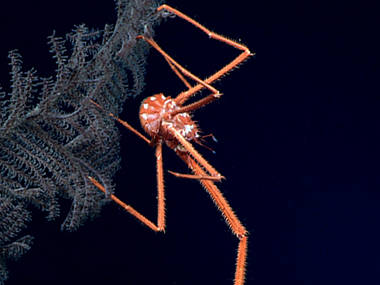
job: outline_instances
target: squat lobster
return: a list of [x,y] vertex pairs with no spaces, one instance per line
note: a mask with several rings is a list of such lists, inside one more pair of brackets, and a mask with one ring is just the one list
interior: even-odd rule
[[[234,41],[212,32],[194,20],[177,10],[167,5],[163,5],[158,8],[157,12],[165,10],[187,21],[207,34],[211,38],[225,43],[242,51],[235,59],[207,79],[203,80],[194,75],[178,63],[164,51],[160,47],[154,40],[141,35],[136,38],[146,41],[163,56],[171,68],[184,83],[188,89],[182,92],[176,98],[166,97],[161,93],[148,97],[142,102],[139,113],[141,125],[151,138],[149,139],[124,121],[109,113],[115,119],[150,145],[155,147],[155,152],[157,167],[158,199],[158,212],[157,225],[128,205],[118,199],[115,195],[111,194],[110,198],[152,230],[157,232],[165,230],[165,203],[162,154],[162,146],[163,142],[177,154],[188,166],[192,170],[193,174],[170,173],[178,177],[199,180],[222,214],[230,228],[239,240],[235,273],[234,285],[240,285],[244,284],[247,249],[247,237],[248,233],[237,217],[228,203],[214,183],[221,181],[224,177],[209,164],[192,146],[191,141],[200,143],[199,128],[191,118],[190,112],[194,111],[207,104],[221,97],[219,91],[210,84],[237,66],[252,54],[247,47]],[[192,96],[203,88],[210,90],[211,94],[184,107],[185,102]],[[93,184],[106,194],[106,189],[95,178],[89,177]],[[184,75],[197,82],[196,86],[192,86],[184,77]],[[98,104],[92,101],[92,103],[101,108]]]

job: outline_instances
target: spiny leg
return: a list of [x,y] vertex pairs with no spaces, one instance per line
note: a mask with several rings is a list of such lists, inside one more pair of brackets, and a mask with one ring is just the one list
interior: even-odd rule
[[[176,74],[185,84],[185,85],[190,86],[190,85],[183,77],[180,73],[181,72],[188,77],[199,83],[203,87],[208,89],[213,93],[191,104],[182,107],[172,112],[170,115],[173,116],[180,113],[189,112],[197,109],[215,100],[216,99],[220,98],[221,94],[218,90],[201,79],[193,74],[177,62],[170,56],[152,39],[147,38],[141,35],[136,38],[143,39],[158,51],[165,59],[169,64],[169,65]],[[173,100],[178,101],[177,100],[178,97]],[[182,103],[178,104],[180,107]]]
[[[237,237],[239,240],[236,262],[234,285],[244,285],[245,276],[247,253],[248,232],[237,217],[229,204],[215,184],[211,180],[203,179],[199,179],[200,182],[209,194],[224,218],[231,230]],[[200,176],[207,176],[207,174],[202,168],[189,154],[185,153],[177,153],[179,156],[188,166],[192,170],[195,175]]]
[[[209,84],[213,82],[237,66],[241,63],[251,55],[254,55],[247,47],[235,41],[229,39],[225,37],[211,31],[193,19],[181,12],[165,4],[156,9],[158,12],[162,10],[166,10],[172,13],[185,20],[204,32],[211,38],[225,43],[242,51],[237,57],[214,74],[203,81],[203,83],[200,83],[192,88],[181,93],[174,99],[178,105],[183,105],[187,99],[189,99],[191,96],[205,87],[205,83]],[[214,95],[212,93],[209,97]]]
[[[110,196],[111,199],[132,215],[139,220],[145,225],[151,229],[156,232],[165,231],[165,227],[166,223],[165,218],[165,198],[163,178],[162,148],[162,143],[163,142],[159,141],[156,146],[156,151],[155,153],[157,165],[157,182],[158,200],[158,204],[157,225],[140,213],[131,206],[127,204],[122,201],[116,196],[112,194]],[[90,181],[100,190],[106,194],[106,191],[103,185],[102,185],[94,178],[89,176]]]
[[221,179],[221,177],[216,177],[208,175],[208,176],[195,175],[191,174],[185,174],[174,172],[169,170],[168,172],[173,175],[180,178],[194,179],[196,180],[205,179],[214,181],[219,182]]
[[181,73],[168,59],[164,57],[170,67],[174,72],[186,86],[189,90],[192,87],[190,83],[185,79]]
[[[205,88],[209,89],[212,93],[211,96],[215,96],[216,97],[220,96],[220,92],[215,88],[195,75],[193,74],[181,65],[176,61],[161,48],[153,39],[145,37],[146,36],[140,35],[136,37],[138,38],[136,39],[143,39],[159,52],[170,64],[169,64],[177,75],[177,71],[179,71],[183,73],[183,74],[197,82]],[[176,67],[175,68],[174,70],[172,66]],[[178,104],[176,101],[177,105],[181,105],[182,104]]]
[[[203,167],[205,168],[208,173],[202,175],[205,179],[217,181],[219,181],[224,178],[216,169],[207,162],[207,160],[202,157],[194,148],[191,143],[186,140],[175,128],[171,127],[170,126],[169,130],[171,133],[179,142],[194,159]],[[175,176],[179,176],[182,174],[178,174]],[[187,178],[190,176],[186,174]]]
[[157,181],[158,193],[158,214],[157,221],[158,227],[161,231],[165,231],[165,224],[166,226],[165,217],[165,202],[164,181],[163,171],[162,150],[162,142],[161,140],[157,142],[156,150],[156,154],[155,152],[156,160]]
[[90,99],[90,102],[100,109],[107,113],[109,116],[113,118],[125,127],[149,144],[152,145],[152,140],[147,139],[145,136],[138,131],[125,121],[122,120],[116,116],[112,113],[106,111],[98,104],[94,101]]

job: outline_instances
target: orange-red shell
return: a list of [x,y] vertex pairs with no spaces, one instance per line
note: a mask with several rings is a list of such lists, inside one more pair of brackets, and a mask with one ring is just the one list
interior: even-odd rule
[[199,137],[197,126],[189,114],[185,112],[179,113],[173,116],[169,114],[181,108],[179,107],[171,97],[166,97],[161,93],[148,97],[141,103],[139,115],[141,124],[144,129],[152,138],[157,136],[161,137],[170,148],[176,149],[179,143],[169,130],[169,128],[175,128],[186,140],[190,141],[198,137]]

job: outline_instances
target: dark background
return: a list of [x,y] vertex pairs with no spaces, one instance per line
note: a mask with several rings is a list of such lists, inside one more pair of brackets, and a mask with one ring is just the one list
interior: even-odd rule
[[[247,284],[380,284],[379,216],[380,212],[379,140],[379,95],[378,88],[379,68],[379,19],[375,4],[364,1],[349,4],[344,1],[231,1],[194,1],[168,2],[213,30],[247,45],[257,55],[214,85],[224,94],[221,100],[198,111],[195,116],[205,134],[214,133],[219,143],[208,143],[216,152],[216,156],[205,149],[197,148],[228,179],[219,186],[250,233],[248,259]],[[59,221],[49,223],[36,213],[31,231],[36,238],[32,250],[17,262],[11,264],[9,284],[232,284],[237,242],[199,183],[176,178],[166,175],[167,215],[167,230],[165,234],[153,233],[112,203],[103,209],[102,215],[73,233],[59,232]],[[17,47],[24,58],[25,70],[33,66],[43,75],[50,75],[55,68],[45,39],[55,29],[60,36],[70,31],[74,24],[84,23],[97,28],[114,21],[113,1],[40,1],[9,1],[0,3],[0,47],[1,85],[6,88],[9,81],[7,51]],[[210,40],[191,26],[178,19],[170,19],[156,30],[156,40],[171,54],[194,73],[203,78],[211,74],[238,54],[234,49]],[[156,220],[155,158],[153,150],[127,131],[122,130],[123,167],[116,180],[118,195],[150,218]],[[143,98],[157,92],[174,96],[184,88],[160,57],[153,51],[147,60],[147,87],[142,95],[127,101],[123,118],[138,127],[138,107]],[[167,147],[164,152],[164,168],[185,173],[187,168]]]

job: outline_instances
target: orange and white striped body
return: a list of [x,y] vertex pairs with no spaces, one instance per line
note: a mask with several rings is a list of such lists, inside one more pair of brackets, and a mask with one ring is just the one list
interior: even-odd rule
[[161,93],[146,98],[141,104],[139,114],[141,124],[145,131],[153,138],[157,136],[163,139],[168,146],[169,147],[177,151],[185,151],[180,145],[178,141],[170,130],[172,128],[179,132],[187,141],[191,141],[195,139],[199,138],[199,130],[195,122],[191,118],[190,114],[186,112],[182,112],[171,116],[172,112],[176,111],[180,108],[171,97],[166,97]]

